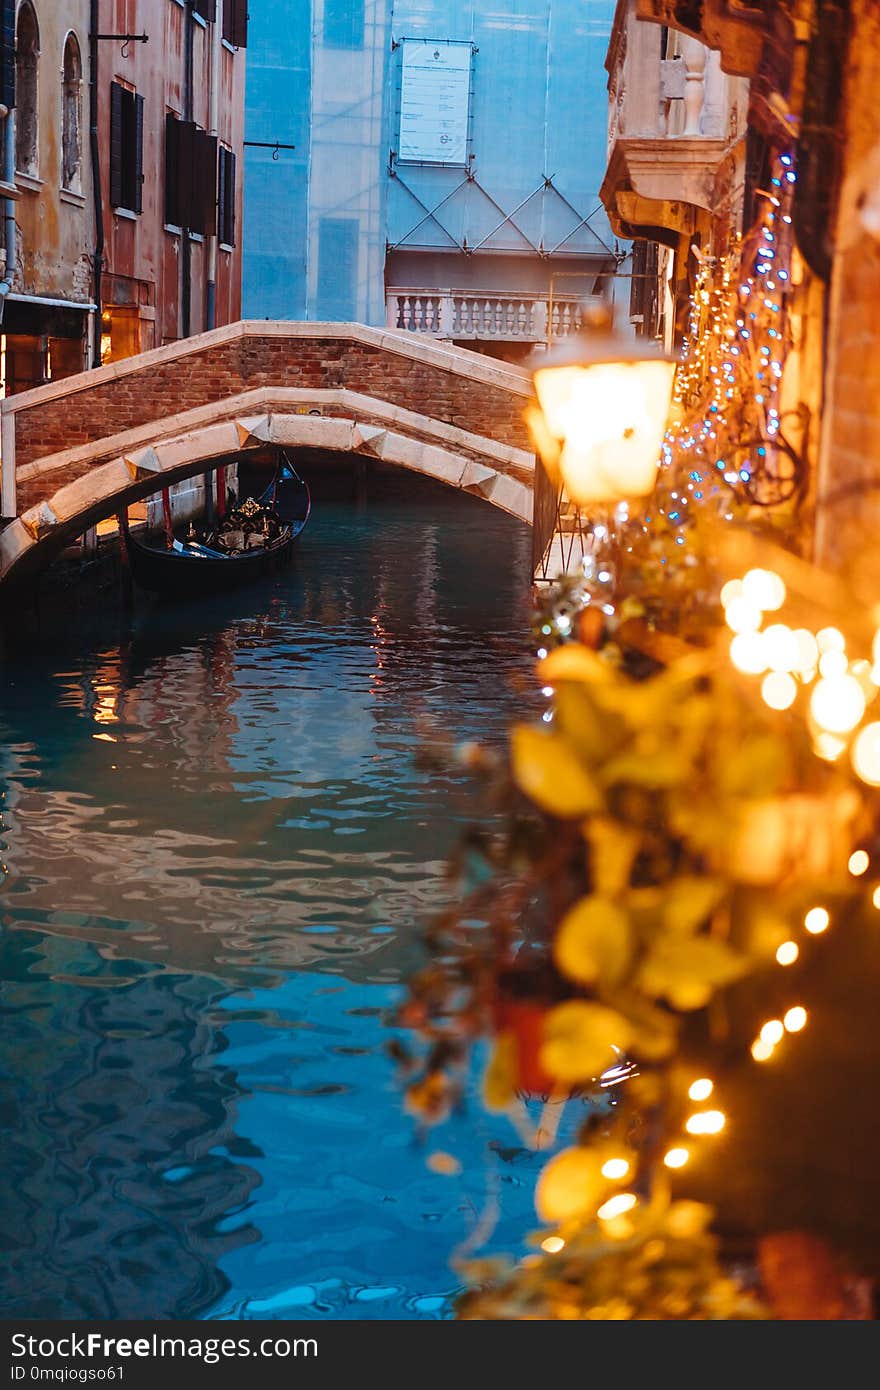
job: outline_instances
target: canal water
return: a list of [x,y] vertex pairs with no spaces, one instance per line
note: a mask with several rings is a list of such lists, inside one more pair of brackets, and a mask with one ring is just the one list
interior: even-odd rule
[[[477,1252],[519,1252],[534,1223],[533,1182],[539,1164],[503,1117],[486,1117],[477,1101],[478,1064],[466,1109],[423,1140],[403,1110],[400,1083],[386,1052],[405,974],[421,960],[420,932],[444,900],[443,861],[476,803],[464,776],[420,771],[416,752],[430,728],[498,745],[510,720],[538,709],[529,672],[529,529],[482,502],[402,474],[375,477],[361,501],[318,497],[291,568],[232,596],[173,604],[139,600],[131,619],[98,597],[58,620],[44,613],[39,641],[8,637],[0,671],[3,878],[0,893],[2,1162],[0,1317],[444,1319],[459,1282],[449,1258],[484,1225],[489,1235]],[[461,1162],[457,1177],[434,1172],[425,1160],[439,1148]]]

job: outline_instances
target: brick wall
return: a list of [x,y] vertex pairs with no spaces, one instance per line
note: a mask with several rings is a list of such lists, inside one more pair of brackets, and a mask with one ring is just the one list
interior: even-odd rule
[[378,347],[342,339],[251,337],[241,338],[138,370],[117,378],[19,411],[16,416],[16,460],[17,468],[65,449],[89,443],[185,410],[205,405],[263,386],[322,388],[344,387],[516,447],[529,448],[522,417],[524,398],[499,386],[483,383],[435,365]]

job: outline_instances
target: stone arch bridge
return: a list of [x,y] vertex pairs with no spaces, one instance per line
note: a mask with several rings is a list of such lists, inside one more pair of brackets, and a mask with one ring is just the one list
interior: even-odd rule
[[203,471],[244,450],[273,444],[355,452],[411,469],[477,495],[531,523],[534,464],[522,416],[531,388],[526,370],[420,336],[354,324],[245,321],[6,398],[0,408],[2,515],[5,521],[0,536],[0,582],[27,576],[90,526],[161,487]]

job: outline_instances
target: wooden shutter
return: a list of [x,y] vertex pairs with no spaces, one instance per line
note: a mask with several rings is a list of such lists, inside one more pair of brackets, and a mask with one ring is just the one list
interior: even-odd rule
[[193,180],[195,156],[195,142],[196,128],[194,122],[180,120],[178,134],[179,161],[178,166],[178,210],[179,216],[178,225],[186,229],[193,229]]
[[179,160],[178,119],[171,113],[167,113],[165,124],[165,173],[164,196],[164,219],[167,224],[179,226]]
[[226,200],[227,158],[228,151],[222,146],[219,150],[218,171],[218,188],[217,203],[218,221],[217,232],[218,240],[222,243],[226,242],[225,204]]
[[192,0],[192,5],[193,11],[206,21],[210,23],[215,21],[216,17],[216,0]]
[[223,0],[223,38],[236,47],[246,47],[247,43],[248,11],[248,0]]
[[133,102],[134,111],[132,148],[130,153],[132,162],[133,198],[130,209],[139,214],[143,211],[143,161],[144,97],[134,93]]
[[0,101],[10,109],[15,106],[15,0],[2,0],[2,11],[0,11]]
[[123,149],[124,145],[123,124],[123,104],[125,92],[121,86],[114,82],[111,86],[110,119],[110,202],[113,207],[124,206],[123,183]]
[[230,150],[224,148],[221,152],[221,170],[220,189],[218,197],[219,211],[219,241],[231,246],[235,244],[235,171],[236,155]]
[[197,157],[196,180],[196,200],[195,213],[198,218],[198,225],[193,228],[205,235],[214,235],[217,228],[217,163],[218,141],[216,136],[211,136],[203,131],[198,131],[196,145]]

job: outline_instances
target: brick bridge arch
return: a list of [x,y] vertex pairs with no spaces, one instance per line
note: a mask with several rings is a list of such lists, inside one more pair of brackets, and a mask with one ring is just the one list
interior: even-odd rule
[[359,453],[414,470],[479,496],[530,523],[534,462],[522,417],[531,389],[527,371],[476,353],[409,334],[357,325],[257,321],[241,322],[5,399],[0,408],[2,513],[6,523],[0,535],[0,581],[27,574],[96,522],[169,483],[186,478],[247,449],[277,444]]

